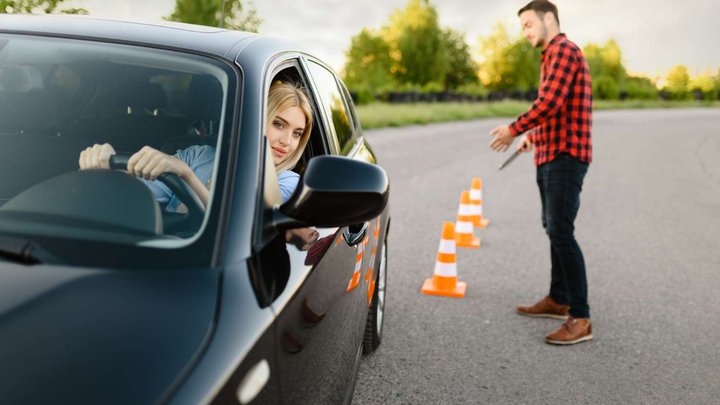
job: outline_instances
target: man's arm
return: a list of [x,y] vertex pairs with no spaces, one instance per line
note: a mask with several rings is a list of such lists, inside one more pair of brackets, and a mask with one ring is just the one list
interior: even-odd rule
[[548,55],[549,60],[541,87],[542,91],[529,110],[518,117],[518,119],[510,125],[510,133],[514,136],[521,134],[541,124],[554,115],[563,105],[568,94],[572,80],[577,70],[578,60],[572,48],[562,43],[554,52]]

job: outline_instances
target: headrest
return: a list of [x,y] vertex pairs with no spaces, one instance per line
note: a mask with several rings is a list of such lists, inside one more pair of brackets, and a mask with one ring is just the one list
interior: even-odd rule
[[130,107],[133,109],[147,109],[152,110],[167,107],[167,101],[163,87],[159,84],[155,83],[141,82],[125,82],[118,85],[116,95],[116,105],[123,108]]
[[2,66],[0,69],[0,93],[28,93],[34,90],[41,90],[44,88],[41,73],[36,67],[28,66]]
[[195,75],[191,80],[188,93],[192,95],[189,102],[189,114],[195,119],[205,122],[213,121],[216,131],[220,116],[222,105],[223,89],[219,81],[213,75]]

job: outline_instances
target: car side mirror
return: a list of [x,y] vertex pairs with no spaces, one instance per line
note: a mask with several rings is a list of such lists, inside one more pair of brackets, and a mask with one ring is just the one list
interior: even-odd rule
[[287,229],[306,226],[329,227],[340,227],[364,222],[376,217],[386,208],[389,196],[389,180],[385,171],[379,166],[365,162],[337,156],[320,156],[310,159],[303,175],[294,194],[286,203],[274,209],[272,222],[275,227]]

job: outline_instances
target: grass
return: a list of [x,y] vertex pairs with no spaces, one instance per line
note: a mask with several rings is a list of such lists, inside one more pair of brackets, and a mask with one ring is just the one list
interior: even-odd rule
[[[515,117],[528,109],[531,103],[522,101],[502,101],[498,102],[460,103],[425,103],[403,104],[373,103],[356,107],[363,128],[367,129],[387,127],[395,127],[411,125],[422,125],[437,122],[445,122],[477,119],[484,118]],[[630,101],[594,101],[594,110],[617,109],[672,108],[699,107],[720,107],[720,102],[673,101],[653,100],[634,100]]]

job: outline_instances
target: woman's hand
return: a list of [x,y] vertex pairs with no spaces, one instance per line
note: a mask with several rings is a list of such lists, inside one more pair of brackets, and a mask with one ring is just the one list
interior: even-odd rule
[[90,169],[109,169],[109,161],[110,157],[116,154],[114,149],[110,144],[106,143],[101,145],[97,144],[87,148],[81,152],[79,159],[79,165],[81,170]]
[[192,173],[192,171],[189,166],[181,160],[173,156],[168,155],[149,146],[145,146],[139,151],[131,156],[128,162],[127,169],[128,173],[149,180],[154,180],[163,173],[173,173],[187,181]]

